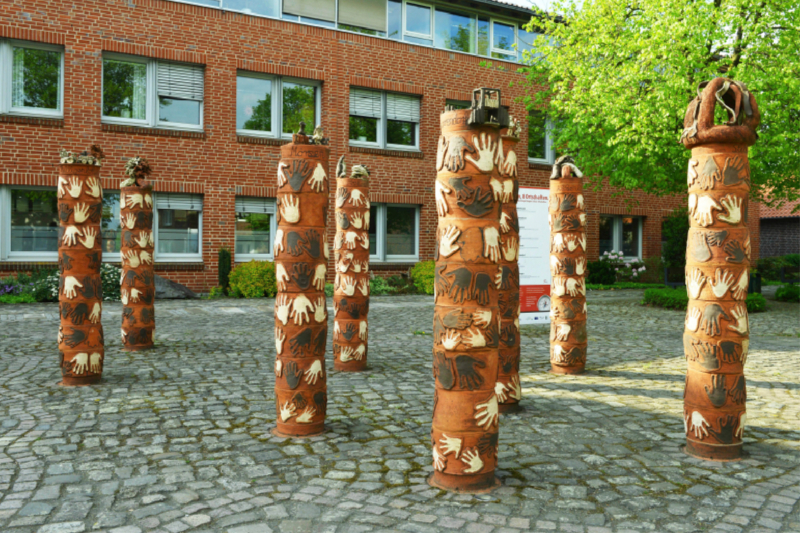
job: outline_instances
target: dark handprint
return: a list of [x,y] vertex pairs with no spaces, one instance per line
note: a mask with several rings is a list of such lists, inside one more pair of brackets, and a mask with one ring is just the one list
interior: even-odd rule
[[132,287],[135,281],[138,277],[136,273],[132,269],[124,272],[122,283],[123,286]]
[[321,254],[321,237],[319,232],[315,230],[307,230],[305,234],[305,239],[303,246],[307,253],[313,258],[319,258]]
[[349,191],[346,187],[342,187],[337,190],[336,201],[336,207],[339,208],[343,207],[350,195]]
[[725,388],[726,382],[726,377],[723,373],[718,375],[711,375],[711,381],[712,387],[705,386],[704,388],[709,400],[714,407],[720,407],[725,404],[728,390]]
[[154,321],[154,312],[149,309],[150,308],[145,307],[141,309],[140,318],[143,324],[152,324]]
[[495,348],[499,346],[499,339],[500,337],[498,324],[494,323],[486,329],[485,333],[486,341],[486,347],[491,348]]
[[354,336],[357,332],[356,328],[354,323],[349,322],[341,333],[344,338],[349,342]]
[[565,276],[566,275],[571,276],[575,275],[575,259],[570,257],[566,257],[561,260],[561,268]]
[[301,290],[306,290],[310,285],[314,272],[307,263],[294,263],[293,268],[292,279]]
[[746,165],[744,159],[737,156],[733,158],[726,158],[725,165],[723,172],[723,185],[730,186],[736,185],[742,181],[750,182],[748,181]]
[[740,405],[746,402],[746,382],[744,376],[739,376],[733,387],[730,389],[729,394],[735,404]]
[[519,284],[517,273],[509,267],[503,264],[500,271],[501,276],[500,289],[503,290],[509,290],[517,288]]
[[500,342],[508,347],[512,347],[516,344],[517,338],[517,334],[516,327],[514,323],[510,323],[502,327],[501,331]]
[[337,225],[340,229],[345,230],[349,228],[350,224],[348,216],[345,212],[338,212],[336,215]]
[[739,358],[736,350],[740,347],[740,344],[729,340],[719,342],[720,353],[722,361],[726,363],[735,363]]
[[724,444],[732,444],[734,440],[734,429],[738,423],[738,417],[730,414],[725,416],[720,417],[717,421],[720,427],[719,431],[714,430],[712,426],[708,426],[709,433],[715,437],[720,442]]
[[459,377],[459,386],[463,389],[474,390],[480,387],[483,383],[483,377],[475,370],[485,368],[485,363],[468,355],[457,355],[455,359],[456,370]]
[[68,270],[72,270],[72,262],[71,264],[72,259],[69,255],[63,252],[59,256],[59,269],[62,273],[64,269]]
[[150,229],[152,226],[152,212],[140,211],[136,215],[136,220],[135,227],[139,229]]
[[562,200],[560,206],[560,211],[568,211],[572,209],[577,205],[576,201],[576,197],[572,194],[566,194]]
[[88,267],[91,271],[95,272],[99,272],[101,263],[100,254],[99,252],[93,252],[87,256],[89,259],[89,263]]
[[291,256],[297,257],[302,254],[304,250],[304,242],[302,238],[299,233],[293,231],[289,231],[286,236],[287,250]]
[[499,433],[495,432],[496,433],[483,433],[479,439],[477,445],[480,454],[496,458],[497,454],[499,437]]
[[318,414],[320,414],[324,417],[326,413],[327,401],[327,396],[326,392],[322,391],[317,391],[313,396],[313,400],[317,408]]
[[84,287],[77,289],[85,299],[93,299],[95,298],[102,299],[102,283],[101,279],[95,279],[91,276],[86,276],[82,281]]
[[313,355],[318,356],[324,356],[327,338],[327,326],[326,328],[321,329],[314,340]]
[[63,203],[60,203],[58,206],[59,218],[63,224],[67,224],[74,211],[74,209]]
[[694,360],[698,362],[705,370],[715,370],[719,369],[719,362],[716,353],[716,346],[701,341],[701,342],[692,343],[695,355]]
[[578,343],[586,342],[587,338],[586,323],[584,322],[576,325],[573,330],[575,339]]
[[475,284],[472,296],[481,306],[487,306],[490,300],[489,289],[492,283],[491,275],[481,272],[476,274],[475,279]]
[[72,322],[78,325],[82,325],[84,321],[85,321],[89,314],[89,309],[87,303],[77,303],[72,311],[70,315]]
[[436,266],[435,271],[435,282],[436,294],[439,295],[445,294],[449,291],[450,287],[449,281],[442,275],[442,273],[448,265],[444,264]]
[[155,292],[150,289],[145,289],[147,290],[142,291],[140,297],[141,302],[146,305],[151,305],[153,302],[154,297],[154,293]]
[[444,352],[434,352],[434,378],[438,380],[443,389],[450,390],[454,386],[455,382],[452,366],[452,362],[446,358]]
[[[296,192],[300,191],[305,181],[311,174],[313,170],[307,160],[293,160],[291,174],[288,178],[289,186]],[[286,176],[286,170],[284,169],[284,176]]]
[[707,237],[708,241],[712,246],[721,246],[727,237],[728,233],[726,229],[721,231],[707,233]]
[[77,329],[71,328],[71,333],[65,334],[63,338],[64,342],[68,347],[73,348],[82,343],[86,341],[86,336],[84,332]]
[[129,307],[123,307],[123,311],[122,315],[124,323],[127,320],[128,325],[132,325],[136,324],[136,320],[133,308]]
[[465,267],[461,267],[446,275],[453,278],[450,288],[449,295],[455,303],[463,303],[464,299],[468,297],[473,274]]
[[303,372],[302,370],[298,369],[296,362],[292,361],[287,361],[284,366],[284,372],[288,386],[293,390],[299,386]]
[[714,188],[714,182],[721,178],[718,167],[713,157],[709,157],[706,162],[701,172],[699,183],[701,188],[706,189]]
[[738,240],[734,240],[729,242],[724,246],[724,250],[730,257],[726,257],[726,261],[733,263],[741,263],[747,258],[747,254],[745,249],[742,245]]
[[502,371],[506,374],[510,374],[519,371],[519,357],[514,354],[506,354],[502,353],[499,355],[499,359]]
[[133,231],[122,230],[122,241],[124,246],[130,248],[134,247],[136,244]]
[[493,210],[492,204],[493,200],[493,194],[491,189],[484,194],[482,194],[482,188],[478,186],[474,199],[469,205],[462,201],[457,201],[457,205],[465,211],[468,215],[475,217],[481,217]]
[[464,152],[475,153],[475,148],[466,143],[465,139],[459,136],[454,136],[447,140],[447,151],[444,160],[444,166],[451,172],[456,172],[463,169],[465,165]]
[[72,310],[72,305],[68,302],[62,302],[64,303],[60,303],[60,313],[62,318],[65,319],[68,317]]
[[293,396],[292,401],[296,404],[297,409],[302,410],[307,407],[307,402],[302,392],[298,392]]
[[724,310],[719,304],[714,303],[706,305],[701,320],[701,325],[707,335],[712,336],[719,335],[721,330],[720,321],[720,317],[730,321],[730,318]]
[[311,348],[312,332],[311,328],[307,328],[289,341],[289,345],[292,355],[297,356],[302,356],[303,352]]
[[444,326],[453,329],[462,330],[470,326],[472,322],[472,315],[456,309],[447,313],[442,320]]
[[455,190],[457,200],[464,201],[469,199],[474,195],[475,190],[465,184],[473,178],[468,176],[466,177],[453,177],[449,179],[449,185]]
[[688,245],[691,255],[697,262],[705,262],[711,259],[712,255],[705,233],[699,231],[695,233],[689,233],[693,236]]
[[102,217],[103,207],[103,203],[101,202],[90,206],[89,216],[89,220],[95,224],[99,223]]

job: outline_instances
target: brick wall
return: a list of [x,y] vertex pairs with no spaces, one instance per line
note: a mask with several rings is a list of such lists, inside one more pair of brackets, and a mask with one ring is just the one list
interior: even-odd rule
[[800,217],[787,217],[785,218],[763,218],[760,222],[760,233],[761,249],[759,257],[765,258],[800,253]]
[[[236,72],[241,69],[322,81],[322,124],[331,139],[331,173],[339,156],[347,155],[349,164],[360,162],[371,169],[371,199],[376,202],[413,202],[420,205],[420,260],[432,259],[437,218],[433,198],[434,165],[439,129],[439,116],[447,99],[468,100],[474,87],[500,87],[513,116],[525,117],[524,107],[512,99],[523,91],[508,85],[519,78],[515,65],[494,60],[492,69],[480,65],[482,58],[359,35],[160,0],[138,0],[134,3],[120,0],[13,0],[0,3],[0,36],[59,44],[65,46],[64,120],[38,120],[0,119],[0,160],[4,164],[0,184],[54,184],[58,148],[83,149],[96,142],[108,154],[102,173],[106,189],[117,189],[125,159],[139,154],[148,158],[154,168],[154,190],[204,194],[203,265],[157,265],[156,272],[201,292],[217,284],[217,251],[222,245],[234,249],[234,198],[238,194],[273,196],[280,142],[254,142],[236,136]],[[103,52],[116,52],[205,64],[204,134],[179,134],[101,124],[101,62]],[[348,147],[349,86],[358,86],[421,95],[420,154],[413,155]],[[589,218],[589,258],[598,256],[597,226],[600,213],[644,215],[643,256],[659,255],[661,219],[674,208],[685,204],[685,198],[657,198],[634,192],[632,212],[623,199],[607,188],[599,193],[585,193]],[[520,165],[520,185],[547,187],[550,168],[524,163]],[[754,256],[758,256],[758,217],[750,214]],[[407,271],[408,266],[375,266],[380,275]],[[527,145],[527,131],[522,131],[521,148]],[[14,265],[0,265],[0,271],[10,271]],[[333,209],[328,227],[334,228]]]

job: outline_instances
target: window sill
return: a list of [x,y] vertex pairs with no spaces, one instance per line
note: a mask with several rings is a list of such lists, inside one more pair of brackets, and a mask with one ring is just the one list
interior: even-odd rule
[[274,146],[280,146],[291,143],[291,139],[278,138],[270,137],[266,137],[251,135],[237,134],[237,142],[241,143]]
[[176,137],[181,138],[205,140],[206,136],[205,131],[200,131],[173,129],[158,128],[129,125],[102,123],[102,132],[125,133],[169,137]]
[[203,271],[205,268],[203,261],[193,262],[180,262],[156,261],[154,265],[154,269],[160,271]]
[[416,149],[410,150],[387,149],[361,146],[355,145],[349,145],[349,153],[358,153],[380,155],[391,157],[407,158],[414,159],[424,159],[424,153]]
[[380,272],[385,271],[406,270],[415,266],[418,261],[412,261],[405,260],[401,261],[370,261],[369,266],[370,270]]
[[52,261],[44,260],[30,260],[32,261],[16,260],[12,259],[0,262],[0,271],[22,272],[43,269],[58,269],[58,264],[57,259]]
[[0,117],[0,123],[12,123],[61,128],[64,128],[64,119],[57,117],[31,116],[7,114],[2,114]]
[[544,160],[536,160],[528,159],[528,168],[530,169],[551,171],[554,163],[548,162]]
[[241,263],[246,263],[251,261],[266,262],[274,262],[274,256],[260,255],[253,255],[239,254],[234,257],[234,262],[238,264]]

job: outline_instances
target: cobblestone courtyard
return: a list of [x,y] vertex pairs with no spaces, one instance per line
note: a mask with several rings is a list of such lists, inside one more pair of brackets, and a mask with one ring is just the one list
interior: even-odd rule
[[522,347],[523,412],[501,416],[500,488],[487,495],[456,495],[433,489],[425,483],[432,470],[429,437],[433,389],[431,345],[432,297],[373,297],[370,316],[370,371],[359,375],[334,373],[329,359],[328,432],[319,437],[300,441],[274,437],[272,300],[158,301],[157,349],[148,353],[123,353],[118,336],[121,304],[107,303],[103,317],[107,342],[103,382],[96,386],[68,390],[57,386],[57,303],[0,307],[0,533],[74,533],[93,531],[120,533],[197,531],[239,533],[281,532],[444,531],[482,532],[549,531],[587,532],[800,531],[800,306],[770,301],[771,311],[751,316],[752,342],[747,368],[748,420],[745,461],[727,464],[700,462],[683,454],[682,396],[685,362],[682,353],[683,312],[639,307],[640,291],[589,294],[588,374],[576,377],[548,374],[548,327],[523,327]]

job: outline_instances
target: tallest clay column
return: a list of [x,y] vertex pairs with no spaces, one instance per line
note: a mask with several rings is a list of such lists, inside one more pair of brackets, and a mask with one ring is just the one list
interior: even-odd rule
[[[688,364],[684,397],[684,419],[687,438],[686,452],[696,457],[717,460],[736,460],[742,456],[742,439],[746,418],[746,387],[743,369],[749,346],[749,324],[745,300],[748,292],[751,249],[747,218],[750,183],[748,147],[755,143],[760,116],[754,97],[742,83],[721,78],[700,84],[699,95],[690,105],[686,113],[681,141],[692,153],[688,169],[690,227],[686,255],[686,280],[689,302],[684,337],[684,349]],[[715,106],[721,104],[730,119],[722,125],[714,125]]]

